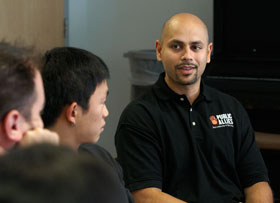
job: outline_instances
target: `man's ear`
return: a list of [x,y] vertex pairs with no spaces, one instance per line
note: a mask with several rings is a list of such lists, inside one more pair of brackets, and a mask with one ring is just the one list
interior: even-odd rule
[[21,140],[23,135],[23,133],[21,129],[22,122],[20,121],[21,117],[21,115],[19,111],[15,110],[12,110],[4,117],[3,122],[3,126],[4,132],[6,136],[7,139],[13,141],[13,142],[17,142]]
[[161,48],[162,50],[161,44],[159,40],[156,40],[156,44],[155,44],[157,59],[159,61],[161,61]]
[[70,122],[71,125],[75,125],[76,123],[77,116],[78,112],[78,104],[75,102],[74,101],[71,105],[67,106],[66,107],[66,119],[69,123]]
[[207,49],[207,63],[210,63],[211,59],[211,55],[213,48],[213,43],[209,43]]

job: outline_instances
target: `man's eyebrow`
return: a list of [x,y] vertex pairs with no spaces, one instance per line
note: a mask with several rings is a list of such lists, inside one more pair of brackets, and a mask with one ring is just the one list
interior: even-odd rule
[[204,44],[203,41],[199,40],[195,41],[194,41],[190,44],[199,44],[203,45]]
[[168,43],[174,43],[183,44],[183,41],[175,39],[172,40]]
[[[184,44],[184,42],[180,40],[174,39],[170,41],[169,44],[175,43],[180,44]],[[203,45],[204,44],[203,41],[199,40],[195,40],[197,41],[192,41],[191,44],[196,45],[198,44]]]

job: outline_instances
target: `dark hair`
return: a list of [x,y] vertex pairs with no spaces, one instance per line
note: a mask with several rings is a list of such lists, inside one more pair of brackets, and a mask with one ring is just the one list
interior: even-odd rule
[[44,59],[44,63],[42,71],[42,75],[45,91],[46,101],[42,116],[44,124],[47,127],[52,126],[62,111],[64,106],[73,102],[77,102],[86,112],[88,108],[89,99],[94,92],[98,84],[109,78],[109,71],[106,65],[101,58],[88,51],[82,49],[70,47],[58,47],[46,52]]
[[15,44],[13,45],[5,41],[1,41],[0,44],[0,119],[2,120],[8,112],[14,109],[18,110],[28,121],[30,118],[31,110],[30,106],[36,100],[35,85],[34,79],[35,77],[35,70],[40,67],[39,59],[39,55],[35,55],[35,53],[32,47],[26,47]]
[[15,149],[0,157],[0,202],[13,203],[61,203],[65,202],[70,203],[120,203],[124,201],[125,196],[122,197],[118,194],[121,194],[117,178],[114,173],[112,168],[103,162],[87,154],[82,153],[80,154],[65,146],[56,146],[48,144],[39,144],[19,149]]

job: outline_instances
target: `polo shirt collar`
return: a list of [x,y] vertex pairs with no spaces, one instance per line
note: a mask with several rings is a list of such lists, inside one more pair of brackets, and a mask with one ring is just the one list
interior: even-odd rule
[[[153,88],[155,92],[155,93],[159,98],[163,100],[174,99],[179,99],[184,95],[180,95],[174,92],[167,84],[164,79],[165,75],[165,72],[164,72],[159,75],[159,78],[155,84]],[[207,101],[212,101],[212,97],[209,91],[208,92],[209,88],[205,83],[202,79],[201,86],[201,90],[200,94],[198,98],[203,98]]]

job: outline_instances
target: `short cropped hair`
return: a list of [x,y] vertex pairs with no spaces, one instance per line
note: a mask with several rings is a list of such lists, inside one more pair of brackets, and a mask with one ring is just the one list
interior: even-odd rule
[[31,47],[25,47],[21,45],[13,44],[3,41],[1,41],[0,44],[0,119],[2,120],[8,112],[14,109],[18,110],[25,118],[25,119],[29,120],[31,115],[31,107],[30,107],[36,98],[35,87],[35,70],[40,68],[40,55],[35,54],[35,50]]
[[64,106],[69,105],[75,101],[84,111],[88,110],[89,99],[94,92],[97,86],[105,80],[109,79],[109,71],[106,65],[101,58],[90,52],[82,49],[71,47],[58,47],[46,52],[44,58],[44,62],[42,71],[42,75],[45,91],[45,95],[46,101],[42,116],[43,121],[45,126],[48,127],[52,126],[61,113]]
[[121,195],[117,177],[109,166],[103,162],[85,153],[78,153],[65,146],[56,146],[48,144],[39,144],[23,148],[14,149],[0,157],[0,202],[13,203],[65,203],[123,203],[126,197]]

